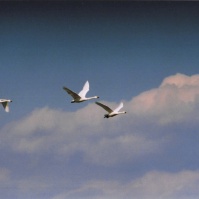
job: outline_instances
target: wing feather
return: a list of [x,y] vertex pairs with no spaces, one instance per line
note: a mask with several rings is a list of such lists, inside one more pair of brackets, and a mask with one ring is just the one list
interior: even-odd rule
[[9,109],[8,102],[2,102],[2,104],[6,112],[9,112]]
[[79,96],[83,98],[85,98],[86,95],[89,90],[89,83],[87,80],[86,83],[84,85],[83,89],[79,92]]
[[113,112],[113,110],[109,108],[109,107],[101,103],[97,102],[95,102],[96,104],[100,106],[104,109],[109,113]]
[[114,109],[114,112],[118,112],[123,106],[123,105],[122,101],[116,109]]
[[63,87],[63,88],[68,94],[72,96],[74,100],[78,99],[76,100],[80,99],[80,96],[76,93],[66,87]]

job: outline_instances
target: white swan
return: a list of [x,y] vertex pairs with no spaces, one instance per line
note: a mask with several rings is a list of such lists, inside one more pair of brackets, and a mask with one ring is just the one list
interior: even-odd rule
[[9,107],[8,103],[11,102],[12,102],[12,100],[6,99],[0,99],[0,103],[3,105],[5,112],[9,112]]
[[95,103],[105,109],[108,113],[109,114],[105,114],[104,117],[105,118],[113,117],[120,114],[124,114],[128,112],[125,111],[118,111],[123,107],[123,103],[121,102],[119,106],[115,109],[113,110],[111,109],[107,106],[101,103],[97,102],[95,102]]
[[72,99],[71,103],[78,103],[92,99],[96,98],[100,98],[98,96],[90,97],[87,98],[86,95],[89,90],[89,83],[87,80],[83,88],[79,93],[79,94],[76,93],[69,89],[65,87],[62,88],[68,93],[68,94],[72,96],[73,100]]

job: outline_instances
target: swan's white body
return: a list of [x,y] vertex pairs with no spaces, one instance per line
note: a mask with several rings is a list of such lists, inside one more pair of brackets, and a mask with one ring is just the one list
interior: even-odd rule
[[71,103],[78,103],[92,99],[99,98],[98,96],[90,97],[87,98],[86,95],[89,90],[89,83],[87,80],[83,88],[79,93],[79,94],[76,93],[69,89],[65,87],[62,88],[68,93],[68,94],[72,96],[73,100],[72,99]]
[[3,105],[5,112],[9,112],[9,107],[8,103],[11,102],[12,102],[12,100],[6,99],[0,99],[0,103]]
[[111,109],[107,106],[101,103],[97,102],[95,103],[105,109],[108,113],[109,114],[105,114],[104,117],[105,118],[113,117],[120,114],[124,114],[127,112],[125,111],[118,111],[123,107],[123,103],[121,102],[119,106],[115,109],[113,110]]

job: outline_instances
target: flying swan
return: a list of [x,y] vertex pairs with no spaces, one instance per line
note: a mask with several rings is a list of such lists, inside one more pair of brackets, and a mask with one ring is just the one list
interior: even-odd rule
[[104,117],[105,118],[113,117],[120,114],[124,114],[128,112],[125,111],[118,111],[123,107],[123,103],[121,102],[119,106],[115,109],[113,110],[111,109],[107,106],[101,103],[97,102],[95,102],[95,103],[105,109],[108,113],[109,114],[105,114]]
[[71,103],[78,103],[92,99],[99,98],[98,96],[90,97],[87,98],[86,95],[89,90],[89,83],[87,80],[83,88],[79,93],[79,94],[76,93],[69,89],[65,87],[62,88],[68,93],[68,94],[72,96],[73,100],[72,99]]
[[0,103],[3,105],[5,112],[9,112],[9,107],[8,103],[11,102],[12,102],[12,100],[6,99],[0,99]]

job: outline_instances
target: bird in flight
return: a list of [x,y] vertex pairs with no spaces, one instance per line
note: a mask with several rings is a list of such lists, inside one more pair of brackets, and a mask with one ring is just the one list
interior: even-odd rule
[[11,102],[12,102],[12,100],[6,99],[0,99],[0,103],[3,105],[5,112],[9,112],[9,107],[8,103]]
[[123,103],[121,102],[119,106],[115,109],[113,110],[107,106],[99,102],[95,102],[96,104],[100,106],[108,112],[108,114],[105,114],[104,117],[105,118],[113,117],[120,114],[125,114],[128,112],[124,111],[118,111],[123,107]]
[[68,94],[72,96],[73,100],[72,99],[71,103],[78,103],[92,99],[99,98],[98,96],[88,97],[86,97],[86,95],[89,90],[89,83],[87,80],[86,83],[85,82],[83,89],[78,93],[80,94],[78,94],[66,87],[63,87],[63,88]]

